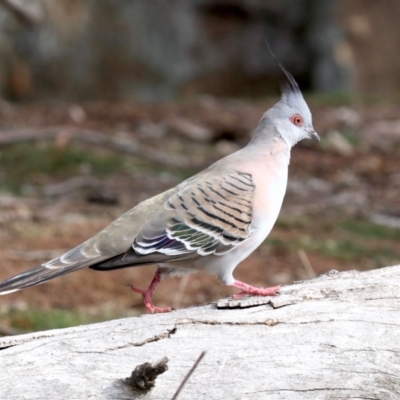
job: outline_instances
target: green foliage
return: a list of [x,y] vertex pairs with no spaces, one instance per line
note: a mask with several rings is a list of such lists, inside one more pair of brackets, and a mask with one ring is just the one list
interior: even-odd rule
[[350,92],[340,91],[335,92],[323,93],[312,93],[306,94],[307,101],[311,104],[314,104],[326,106],[349,106],[354,102],[354,98]]
[[33,309],[27,311],[11,310],[0,316],[2,322],[6,322],[6,325],[14,329],[26,332],[63,328],[104,321],[117,317],[108,315],[108,313],[96,315],[91,315],[75,310],[52,309],[47,311],[43,310],[37,310]]
[[[360,266],[364,265],[373,268],[381,267],[400,262],[400,248],[398,244],[400,240],[400,230],[375,224],[367,220],[357,219],[332,220],[316,225],[314,220],[306,217],[296,217],[296,218],[282,220],[276,225],[285,232],[285,239],[277,238],[273,230],[270,237],[266,239],[265,244],[269,246],[275,251],[296,251],[300,249],[316,253],[328,258],[350,263],[356,263]],[[305,236],[304,232],[309,232]]]
[[337,107],[344,106],[352,106],[360,104],[367,105],[399,104],[400,98],[398,94],[384,96],[374,93],[365,93],[354,95],[355,94],[350,92],[344,91],[335,91],[337,92],[317,93],[305,93],[305,96],[308,102],[311,106],[316,105]]
[[342,129],[338,131],[340,132],[340,134],[353,146],[357,146],[361,144],[361,140],[362,141],[360,136],[355,130],[349,129]]
[[400,240],[400,230],[376,224],[372,222],[363,220],[350,219],[339,222],[339,227],[343,230],[367,239],[392,240]]
[[47,175],[58,178],[67,177],[84,173],[90,173],[94,175],[101,176],[112,174],[124,168],[124,158],[119,155],[93,149],[87,150],[74,147],[57,147],[47,144],[21,144],[10,147],[6,150],[0,153],[0,166],[1,176],[0,185],[4,188],[19,193],[23,185],[27,183],[36,184],[43,182]]
[[382,247],[378,249],[372,247],[367,243],[357,243],[356,241],[352,242],[347,240],[337,240],[329,239],[322,241],[316,241],[314,246],[310,246],[312,250],[313,248],[318,251],[323,255],[345,261],[362,261],[362,259],[372,259],[377,257],[377,255],[386,259],[393,259],[400,258],[400,254],[390,249],[391,248]]

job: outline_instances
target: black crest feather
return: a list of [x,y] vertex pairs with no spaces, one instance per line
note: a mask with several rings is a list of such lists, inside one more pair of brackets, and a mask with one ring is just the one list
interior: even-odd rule
[[287,79],[287,83],[285,84],[283,88],[283,92],[288,94],[291,93],[295,94],[300,93],[301,93],[301,91],[296,81],[292,75],[290,74],[277,57],[272,50],[267,40],[265,40],[270,53],[273,58],[277,63],[280,68],[284,73]]

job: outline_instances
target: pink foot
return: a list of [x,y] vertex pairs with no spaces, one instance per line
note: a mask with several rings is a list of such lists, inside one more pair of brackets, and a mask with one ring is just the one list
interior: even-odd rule
[[242,290],[240,293],[233,295],[234,298],[240,298],[246,294],[258,296],[273,296],[277,295],[280,288],[280,286],[271,287],[267,288],[257,288],[237,280],[235,280],[233,286]]
[[152,296],[155,290],[161,279],[161,273],[158,269],[154,277],[149,286],[146,290],[144,290],[137,288],[131,285],[127,285],[129,286],[131,290],[142,295],[144,300],[144,303],[146,307],[150,312],[151,313],[162,313],[169,312],[172,310],[170,307],[164,308],[156,307],[153,303],[151,299]]

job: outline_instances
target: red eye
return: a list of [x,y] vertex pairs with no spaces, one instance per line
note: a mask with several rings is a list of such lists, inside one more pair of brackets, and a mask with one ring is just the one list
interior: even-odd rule
[[291,122],[295,125],[299,127],[303,126],[304,122],[303,118],[298,114],[294,114],[290,119]]

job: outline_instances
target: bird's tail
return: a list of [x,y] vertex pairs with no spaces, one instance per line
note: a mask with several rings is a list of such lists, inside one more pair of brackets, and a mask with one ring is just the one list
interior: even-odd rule
[[23,289],[40,284],[55,278],[89,266],[94,263],[101,261],[108,257],[95,252],[92,254],[85,250],[84,244],[81,244],[59,257],[45,263],[38,267],[29,270],[8,279],[0,283],[0,295],[11,293]]
[[4,295],[23,289],[43,283],[57,277],[67,274],[76,270],[82,268],[87,265],[83,265],[83,266],[75,264],[76,265],[66,266],[63,268],[55,269],[51,269],[43,265],[29,270],[8,279],[0,283],[0,295]]
[[84,243],[67,252],[63,255],[37,267],[10,278],[0,283],[0,295],[4,295],[49,281],[50,280],[86,267],[96,270],[103,271],[124,268],[134,266],[164,262],[171,262],[194,257],[195,253],[177,255],[172,257],[164,254],[154,253],[142,256],[137,254],[133,249],[117,254],[100,254],[96,249],[92,252],[88,251]]

